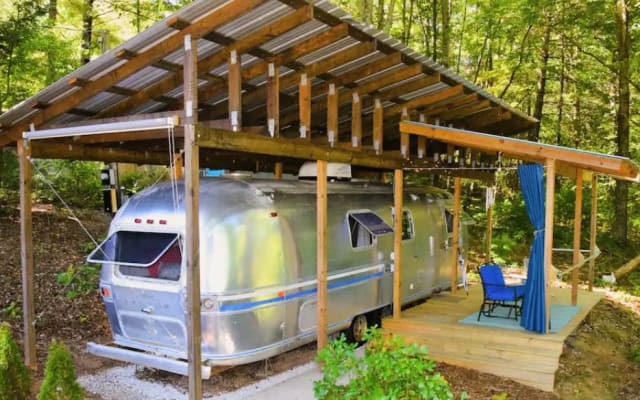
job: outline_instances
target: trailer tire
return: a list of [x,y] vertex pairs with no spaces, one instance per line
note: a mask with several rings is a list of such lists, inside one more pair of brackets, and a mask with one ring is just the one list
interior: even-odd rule
[[350,342],[360,343],[364,342],[364,337],[365,333],[369,326],[367,318],[365,314],[361,314],[354,317],[350,326],[347,331],[347,337]]

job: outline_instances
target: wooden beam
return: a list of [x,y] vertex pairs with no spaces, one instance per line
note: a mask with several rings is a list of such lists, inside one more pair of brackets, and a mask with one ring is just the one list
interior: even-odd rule
[[283,163],[281,162],[276,162],[274,168],[274,179],[280,181],[278,180],[282,180],[283,170]]
[[11,128],[5,133],[4,137],[0,137],[0,147],[17,140],[23,132],[32,124],[37,127],[76,106],[82,102],[111,87],[136,72],[171,53],[182,45],[184,37],[188,35],[195,39],[200,37],[238,16],[246,13],[266,1],[264,0],[245,0],[229,2],[223,5],[214,12],[207,15],[173,35],[159,42],[143,52],[137,53],[125,63],[103,75],[67,97],[51,104],[45,109],[24,120]]
[[484,111],[476,113],[468,117],[461,120],[460,123],[465,126],[471,127],[473,129],[480,129],[494,124],[502,121],[512,119],[512,113],[501,108],[497,106],[488,109]]
[[[426,157],[427,145],[427,140],[424,136],[419,136],[418,139],[417,149],[417,153],[418,159],[423,159]],[[419,122],[424,123],[426,123],[426,117],[424,113],[419,113]]]
[[240,131],[242,128],[242,87],[240,54],[234,49],[229,50],[228,69],[228,101],[229,119],[232,131]]
[[[156,129],[156,130],[116,133],[102,134],[82,135],[74,136],[71,141],[72,144],[97,144],[110,143],[133,142],[145,141],[152,140],[167,139],[168,135],[167,129]],[[183,137],[183,129],[177,126],[174,130],[174,137]]]
[[327,269],[328,265],[327,248],[327,210],[328,206],[327,195],[327,162],[323,160],[317,160],[317,246],[317,344],[317,349],[321,350],[326,347],[328,334],[327,301]]
[[337,88],[335,84],[330,84],[329,89],[327,95],[327,137],[328,141],[331,146],[338,142],[338,101],[339,93]]
[[167,152],[154,152],[138,150],[122,149],[115,147],[97,147],[84,145],[66,144],[50,143],[44,140],[32,142],[32,155],[34,158],[55,159],[66,159],[90,161],[117,162],[137,164],[160,165],[168,165],[169,159]]
[[[409,157],[410,147],[410,139],[409,134],[405,133],[400,133],[400,150],[401,156],[405,159]],[[402,113],[401,120],[409,120],[409,113],[408,109],[404,106]]]
[[269,63],[266,86],[267,86],[267,123],[268,131],[271,137],[280,137],[280,104],[279,100],[280,96],[279,73],[279,66],[272,62]]
[[398,155],[375,155],[372,151],[363,150],[356,152],[338,147],[332,148],[326,145],[320,145],[312,143],[305,139],[295,139],[273,138],[241,132],[235,133],[220,129],[198,126],[199,143],[200,147],[213,148],[268,155],[278,157],[285,157],[301,159],[324,160],[331,162],[340,162],[360,166],[383,169],[394,169],[402,167],[402,161]]
[[384,113],[382,105],[380,98],[376,97],[375,102],[373,114],[373,147],[376,154],[382,154],[383,148],[383,117]]
[[385,111],[385,116],[390,116],[400,114],[403,107],[407,107],[410,109],[421,108],[433,104],[435,104],[445,99],[463,94],[464,89],[462,85],[455,85],[457,86],[450,87],[415,98],[405,103],[396,105],[388,108]]
[[401,291],[402,285],[402,230],[403,208],[403,169],[394,169],[394,222],[393,227],[394,231],[393,284],[393,318],[396,319],[401,317],[402,295]]
[[594,255],[596,250],[597,226],[597,202],[598,198],[597,187],[597,175],[593,174],[591,178],[591,202],[590,225],[590,257],[592,257],[589,262],[588,283],[589,291],[593,291],[594,278],[595,274],[595,260]]
[[174,178],[178,180],[184,178],[184,167],[183,160],[184,162],[183,156],[182,154],[178,152],[178,153],[174,154],[173,161],[173,166],[172,166]]
[[[489,203],[489,199],[486,199],[487,204],[486,213],[486,222],[485,245],[485,263],[489,263],[492,259],[491,255],[492,241],[492,237],[493,211],[493,199]],[[489,193],[489,189],[493,191],[493,196],[495,196],[495,187],[487,188],[487,197]]]
[[311,86],[310,77],[308,77],[306,73],[300,74],[299,93],[299,119],[300,123],[299,132],[301,138],[309,140],[311,139]]
[[360,93],[356,90],[352,90],[352,99],[351,122],[351,139],[352,147],[357,148],[362,145],[362,103],[360,99]]
[[186,224],[185,244],[187,279],[187,349],[189,365],[188,369],[189,393],[189,398],[195,400],[202,400],[202,358],[201,343],[202,339],[201,324],[200,262],[199,205],[199,150],[196,133],[197,115],[197,87],[198,83],[197,74],[197,39],[186,36],[184,43],[184,76],[185,122],[184,126],[185,136],[185,202]]
[[35,317],[34,272],[32,226],[32,169],[30,160],[31,156],[30,142],[26,140],[18,140],[17,149],[19,160],[20,188],[20,228],[21,258],[22,292],[24,355],[24,361],[26,366],[33,370],[37,368]]
[[461,177],[454,177],[454,198],[453,221],[452,246],[453,258],[451,268],[450,285],[451,283],[451,293],[455,294],[457,290],[458,272],[459,266],[460,248],[459,244],[460,236],[461,189]]
[[553,272],[552,267],[552,259],[553,239],[555,206],[555,159],[546,159],[546,187],[545,210],[545,230],[544,251],[545,307],[546,322],[543,333],[548,333],[550,325],[551,301],[551,285]]
[[640,168],[631,160],[621,157],[579,150],[558,146],[494,135],[405,121],[400,121],[400,131],[430,138],[463,147],[469,147],[479,150],[489,152],[501,151],[506,156],[530,161],[539,162],[549,158],[581,168],[612,176],[616,178],[636,181],[640,181]]
[[[577,174],[576,181],[574,219],[573,246],[573,266],[579,263],[581,254],[580,253],[582,211],[583,189],[583,174],[581,169],[578,169]],[[579,268],[574,268],[571,272],[571,283],[572,287],[571,294],[571,299],[572,305],[576,305],[577,303],[579,278]]]
[[462,106],[455,108],[445,113],[439,114],[439,118],[443,121],[448,122],[453,122],[466,117],[470,116],[475,113],[483,111],[491,107],[491,103],[488,99],[474,103],[466,104]]
[[472,94],[450,97],[438,103],[430,105],[423,108],[421,110],[425,115],[427,117],[438,117],[439,119],[440,114],[447,112],[455,108],[463,106],[467,104],[477,102],[480,96],[476,93],[470,93]]

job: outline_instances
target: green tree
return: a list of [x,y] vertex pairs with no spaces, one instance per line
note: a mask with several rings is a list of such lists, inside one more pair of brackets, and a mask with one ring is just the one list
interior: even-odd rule
[[55,340],[50,344],[45,370],[44,380],[37,397],[38,400],[82,400],[85,396],[83,390],[76,380],[76,376],[75,369],[71,355],[64,343]]
[[30,390],[30,378],[29,373],[23,362],[18,346],[12,336],[10,326],[4,323],[0,325],[0,400],[25,400],[29,398]]

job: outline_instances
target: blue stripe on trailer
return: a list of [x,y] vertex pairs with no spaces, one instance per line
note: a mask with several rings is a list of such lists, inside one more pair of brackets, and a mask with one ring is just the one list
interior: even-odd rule
[[[317,293],[317,288],[314,288],[292,293],[257,301],[239,303],[220,305],[220,311],[240,311],[268,304],[285,301],[297,298],[309,296]],[[383,276],[385,272],[378,272],[376,273],[345,279],[334,282],[330,282],[328,285],[328,290],[335,289],[365,281],[375,279]]]

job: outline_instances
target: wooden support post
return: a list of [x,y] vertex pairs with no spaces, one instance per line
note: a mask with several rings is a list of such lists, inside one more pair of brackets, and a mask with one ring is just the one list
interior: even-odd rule
[[351,131],[351,135],[352,147],[356,148],[361,146],[362,140],[362,103],[360,99],[360,93],[355,89],[352,93],[352,108]]
[[317,344],[318,350],[322,349],[326,346],[327,340],[327,243],[327,161],[319,160],[317,162],[317,294]]
[[[592,173],[591,186],[591,204],[590,227],[590,251],[589,255],[592,257],[595,253],[596,246],[597,224],[597,175]],[[593,287],[595,272],[595,258],[590,258],[589,264],[588,283],[589,291],[593,291]]]
[[308,77],[307,73],[303,73],[300,75],[299,92],[299,104],[300,136],[301,138],[310,140],[311,136],[311,86],[310,77]]
[[240,54],[234,49],[229,50],[228,65],[228,100],[229,120],[232,131],[240,131],[242,128],[242,98],[241,87],[242,83]]
[[281,162],[277,162],[275,163],[274,172],[274,176],[275,180],[280,180],[282,179],[283,171],[283,163]]
[[[485,245],[485,262],[487,263],[491,262],[492,233],[492,214],[493,206],[495,199],[495,188],[491,188],[492,192],[492,199],[486,199],[486,222]],[[489,188],[487,188],[487,196],[489,193]]]
[[[410,139],[409,134],[405,133],[401,133],[400,150],[401,156],[405,159],[409,157],[410,147]],[[403,107],[401,117],[402,120],[409,120],[409,112],[407,107]]]
[[30,143],[28,140],[17,140],[17,147],[19,162],[20,186],[20,225],[21,259],[22,286],[24,345],[25,365],[34,371],[37,367],[36,346],[35,317],[34,288],[34,272],[32,230],[32,169],[30,161],[31,154]]
[[401,291],[402,263],[402,230],[403,208],[403,169],[395,169],[394,172],[394,222],[394,256],[393,261],[394,265],[393,286],[393,318],[400,318],[401,314],[401,302],[402,298]]
[[327,96],[327,139],[332,147],[338,141],[338,110],[339,100],[338,91],[334,83],[330,83]]
[[[423,136],[419,136],[418,139],[417,151],[419,160],[420,159],[422,159],[426,157],[427,144],[427,138]],[[426,117],[425,113],[420,113],[419,116],[419,122],[424,123],[426,123]]]
[[377,96],[374,101],[373,122],[373,147],[376,154],[381,154],[383,150],[383,119],[384,111],[382,105],[381,99]]
[[271,137],[279,137],[280,116],[279,97],[280,93],[279,88],[279,70],[277,65],[273,62],[269,62],[268,66],[267,83],[266,81],[267,89],[267,129]]
[[185,170],[185,197],[186,219],[185,248],[187,279],[187,340],[189,368],[189,399],[196,400],[202,399],[202,373],[201,366],[202,362],[201,347],[202,334],[201,329],[201,312],[199,248],[199,149],[197,141],[195,125],[197,124],[197,41],[187,34],[184,44],[185,55],[184,60],[184,89],[185,119],[184,124]]
[[545,297],[545,308],[546,320],[544,333],[548,333],[550,321],[550,306],[551,278],[553,273],[552,268],[552,256],[553,240],[555,204],[555,177],[556,163],[554,159],[546,159],[546,189],[545,212],[545,230],[544,253]]
[[174,162],[173,168],[174,172],[174,175],[176,179],[181,179],[184,177],[184,173],[183,156],[181,153],[176,153],[173,158]]
[[451,293],[456,293],[457,290],[459,250],[460,226],[461,190],[461,177],[454,177],[454,198],[453,221],[453,235],[452,239],[453,261],[451,267]]
[[[580,258],[581,225],[582,213],[583,187],[583,170],[577,167],[576,172],[576,194],[574,216],[573,248],[573,264],[575,265],[579,262]],[[571,285],[572,283],[571,299],[572,305],[577,305],[579,276],[579,268],[574,268],[571,273]]]

